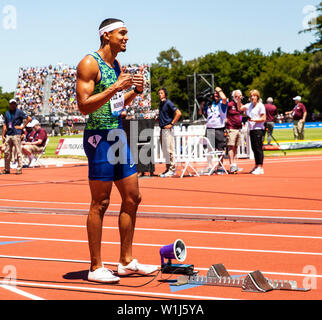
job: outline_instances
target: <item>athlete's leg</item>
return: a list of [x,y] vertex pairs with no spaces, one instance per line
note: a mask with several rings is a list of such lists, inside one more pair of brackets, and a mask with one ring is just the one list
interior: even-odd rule
[[120,181],[116,181],[115,183],[121,195],[122,199],[122,205],[120,214],[119,219],[119,228],[121,243],[120,263],[125,266],[131,263],[133,259],[132,251],[132,247],[134,235],[136,220],[137,210],[139,205],[141,201],[141,196],[139,190],[138,177],[137,173],[133,175]]
[[92,272],[102,267],[101,251],[102,229],[103,225],[103,221],[105,213],[108,208],[110,199],[110,195],[112,188],[113,182],[91,181],[89,182],[92,196],[92,201],[87,223],[88,239],[91,258],[91,270]]

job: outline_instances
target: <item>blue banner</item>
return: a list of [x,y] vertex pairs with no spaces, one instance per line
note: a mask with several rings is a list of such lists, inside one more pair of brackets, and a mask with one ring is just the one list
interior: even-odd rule
[[[284,123],[280,124],[275,124],[275,129],[293,129],[294,126],[293,123]],[[305,126],[306,129],[317,128],[322,128],[322,122],[309,122],[311,123],[306,123]]]

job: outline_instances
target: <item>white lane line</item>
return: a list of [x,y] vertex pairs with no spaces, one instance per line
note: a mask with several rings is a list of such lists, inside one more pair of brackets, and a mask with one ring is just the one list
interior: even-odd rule
[[[193,246],[187,246],[187,249],[199,250],[220,251],[242,252],[259,253],[285,254],[294,255],[305,255],[318,256],[322,256],[322,253],[318,252],[307,252],[285,251],[266,250],[250,249],[228,248],[203,247]],[[57,239],[43,238],[27,237],[5,236],[0,236],[1,239],[11,239],[28,240],[41,241],[54,242],[77,243],[88,243],[88,240],[77,240]],[[134,246],[149,247],[155,247],[162,248],[165,244],[157,244],[137,243],[133,243]],[[109,245],[118,245],[119,247],[120,242],[106,242],[102,241],[102,244]]]
[[[198,234],[215,235],[225,235],[240,236],[263,237],[283,238],[298,239],[303,239],[322,240],[322,236],[303,236],[291,235],[269,234],[243,233],[227,232],[204,231],[196,230],[163,229],[141,228],[136,228],[136,231],[151,232],[186,233]],[[0,222],[0,225],[14,225],[37,226],[44,227],[67,228],[76,228],[85,229],[87,226],[75,225],[49,224],[35,223],[13,222]],[[114,230],[118,231],[120,229],[117,227],[103,227],[103,229],[108,230]]]
[[[178,299],[179,298],[187,299],[206,300],[236,300],[234,299],[215,297],[199,296],[187,295],[171,294],[165,293],[145,292],[135,291],[121,290],[109,289],[97,288],[87,287],[71,286],[59,285],[55,285],[35,283],[19,282],[17,280],[16,285],[19,286],[32,287],[50,289],[58,289],[76,291],[82,291],[87,292],[89,291],[99,293],[105,293],[135,295],[146,296],[161,297]],[[0,285],[2,282],[0,280]]]
[[[90,261],[82,260],[60,259],[51,258],[33,257],[14,256],[0,255],[1,260],[2,259],[25,260],[33,261],[54,262],[69,263],[84,264],[88,264],[92,263]],[[278,275],[296,277],[305,277],[318,278],[322,278],[322,275],[307,274],[295,273],[276,272],[266,271],[262,271],[263,274],[272,275]],[[242,274],[248,274],[254,271],[252,270],[236,270],[230,269],[232,270],[226,270],[231,273]],[[119,263],[115,262],[103,262],[104,264],[105,265],[117,267]],[[207,268],[195,267],[196,270],[201,271],[209,271],[209,268]],[[156,267],[161,267],[156,265],[151,265],[151,266]]]
[[[322,210],[308,209],[288,209],[254,208],[242,208],[234,207],[236,208],[230,207],[216,207],[194,206],[181,206],[159,205],[140,205],[140,207],[145,208],[150,208],[185,209],[208,210],[213,210],[246,211],[262,211],[267,212],[265,211],[272,212],[294,212],[315,213],[322,213]],[[64,202],[45,201],[31,200],[22,200],[4,199],[0,199],[1,202],[27,203],[40,204],[51,204],[72,205],[89,206],[89,203]],[[120,207],[122,204],[110,204],[110,206],[116,207]],[[66,210],[68,209],[63,209]]]
[[[3,281],[0,281],[0,287],[6,290],[10,291],[14,293],[25,297],[32,300],[41,301],[46,299],[44,299],[29,293],[21,290],[15,287],[15,286],[4,284],[7,282]],[[16,281],[15,283],[17,284]]]
[[[318,158],[306,159],[303,158],[299,159],[294,158],[290,158],[286,160],[280,159],[267,159],[266,157],[265,164],[286,163],[284,164],[290,163],[305,162],[318,161],[322,161],[322,158]],[[247,160],[240,160],[240,163],[245,164],[253,163],[253,161]]]

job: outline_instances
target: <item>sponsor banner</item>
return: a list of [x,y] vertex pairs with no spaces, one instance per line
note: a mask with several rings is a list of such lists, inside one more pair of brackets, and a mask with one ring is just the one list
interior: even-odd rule
[[[293,123],[284,123],[280,124],[275,124],[275,129],[293,129],[294,126]],[[306,129],[313,128],[322,128],[322,122],[309,122],[311,123],[306,123],[305,126]]]
[[56,150],[56,155],[65,156],[84,156],[86,157],[83,146],[83,139],[79,139],[75,138],[76,139],[61,139],[58,146]]

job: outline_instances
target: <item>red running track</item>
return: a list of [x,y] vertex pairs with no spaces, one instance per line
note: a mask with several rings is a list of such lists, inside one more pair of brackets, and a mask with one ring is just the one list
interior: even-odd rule
[[[265,294],[255,294],[243,293],[238,289],[201,286],[172,293],[168,284],[158,282],[160,275],[152,284],[138,288],[152,278],[122,278],[120,285],[109,286],[91,284],[86,281],[89,261],[86,228],[86,214],[90,199],[86,176],[87,170],[86,166],[25,170],[23,177],[9,176],[1,177],[0,194],[0,276],[6,277],[4,266],[14,266],[17,273],[17,291],[9,291],[7,287],[0,287],[0,299],[117,299],[300,299],[321,299],[322,233],[320,225],[208,221],[202,221],[203,215],[224,215],[284,217],[322,219],[321,193],[322,157],[295,157],[266,160],[265,176],[255,177],[247,174],[178,179],[140,179],[140,186],[144,201],[139,209],[141,216],[138,221],[135,239],[135,256],[145,264],[160,265],[159,248],[182,238],[188,247],[188,262],[193,264],[204,275],[212,264],[223,263],[233,275],[240,275],[260,269],[269,279],[298,281],[300,286],[309,284],[316,288],[308,293],[284,292],[276,291]],[[110,268],[115,269],[119,252],[119,239],[116,216],[107,216],[104,223],[103,252],[104,261],[111,264]],[[110,211],[115,213],[119,210],[120,198],[115,189],[112,194]],[[145,218],[144,213],[158,213],[167,214],[167,219]],[[249,160],[241,163],[245,170],[251,170],[252,164]],[[195,220],[175,219],[173,218],[193,214]],[[49,214],[39,209],[55,212],[61,214]],[[307,272],[316,271],[309,279]],[[306,269],[307,265],[315,268]]]

